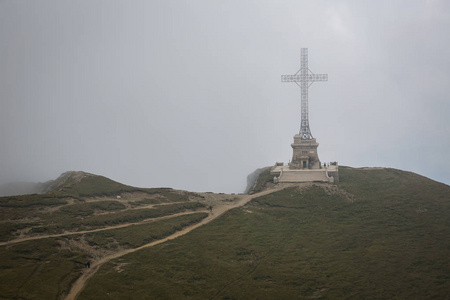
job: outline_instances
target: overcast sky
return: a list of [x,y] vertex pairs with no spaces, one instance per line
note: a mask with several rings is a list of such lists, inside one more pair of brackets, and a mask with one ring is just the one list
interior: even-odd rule
[[55,178],[65,171],[80,170],[105,176],[126,184],[144,187],[166,186],[194,191],[243,192],[247,175],[257,168],[272,165],[277,161],[289,162],[292,155],[291,143],[300,126],[300,90],[295,84],[281,83],[279,75],[296,73],[300,67],[300,48],[309,48],[309,67],[312,72],[328,74],[328,82],[316,82],[309,88],[309,115],[311,132],[319,143],[319,158],[323,161],[338,161],[340,165],[392,167],[415,172],[450,185],[450,48],[450,1],[299,1],[243,1],[169,1],[32,1],[0,0],[0,184],[15,181],[44,181]]

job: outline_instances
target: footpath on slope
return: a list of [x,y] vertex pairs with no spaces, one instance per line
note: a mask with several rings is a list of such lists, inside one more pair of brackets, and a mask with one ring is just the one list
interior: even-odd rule
[[66,232],[59,234],[54,234],[34,236],[16,239],[4,242],[0,242],[0,246],[10,245],[27,241],[58,237],[74,235],[81,234],[91,233],[110,230],[115,229],[126,227],[134,225],[141,225],[146,223],[168,219],[173,218],[179,216],[197,213],[204,212],[209,212],[205,210],[198,210],[196,211],[188,211],[160,217],[147,219],[137,222],[120,224],[106,227],[89,230],[78,231],[70,232]]
[[92,263],[90,268],[84,270],[82,274],[73,285],[69,293],[64,300],[75,300],[77,297],[84,288],[88,279],[94,275],[102,265],[110,261],[111,260],[136,251],[154,246],[184,235],[201,226],[210,222],[229,210],[244,205],[255,198],[276,192],[293,185],[279,185],[277,187],[264,191],[250,195],[246,195],[236,202],[215,206],[212,212],[210,212],[208,216],[200,222],[185,228],[169,236],[159,240],[157,240],[139,247],[131,249],[127,249],[104,257],[97,261]]

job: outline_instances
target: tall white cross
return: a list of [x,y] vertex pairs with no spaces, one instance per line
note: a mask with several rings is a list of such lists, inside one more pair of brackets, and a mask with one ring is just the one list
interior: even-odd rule
[[314,82],[319,81],[328,81],[328,74],[315,74],[311,72],[308,68],[308,48],[301,48],[301,66],[300,70],[293,75],[281,75],[281,82],[295,82],[301,89],[301,125],[299,134],[300,134],[302,140],[311,140],[313,137],[310,130],[309,126],[308,113],[308,89],[310,85]]

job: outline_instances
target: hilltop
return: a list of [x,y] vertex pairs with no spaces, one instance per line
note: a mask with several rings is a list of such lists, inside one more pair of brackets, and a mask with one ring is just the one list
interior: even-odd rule
[[[168,189],[146,189],[130,187],[96,175],[78,172],[67,175],[46,194],[0,198],[2,213],[0,253],[3,259],[0,271],[0,289],[5,299],[20,298],[30,299],[57,298],[66,295],[82,273],[86,275],[78,299],[106,298],[236,299],[309,298],[388,298],[409,299],[446,298],[450,292],[449,281],[450,187],[413,173],[389,168],[376,169],[340,167],[340,183],[273,184],[266,168],[249,180],[249,196],[191,192]],[[83,268],[86,261],[91,261],[95,270]],[[165,241],[172,236],[178,238]]]
[[6,184],[0,186],[0,195],[7,196],[54,193],[54,195],[61,194],[61,192],[71,190],[76,193],[93,193],[100,194],[104,192],[109,193],[113,193],[118,190],[136,190],[136,188],[124,185],[102,176],[100,176],[80,171],[69,171],[60,175],[57,179],[44,182],[35,183],[33,182],[17,182]]

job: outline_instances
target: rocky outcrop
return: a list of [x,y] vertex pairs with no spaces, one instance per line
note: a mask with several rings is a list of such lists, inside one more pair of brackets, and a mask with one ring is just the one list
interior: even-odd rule
[[266,167],[264,168],[260,168],[256,170],[247,176],[247,186],[244,192],[246,194],[247,194],[255,188],[257,184],[257,181],[261,173],[265,170],[269,168],[270,167]]

